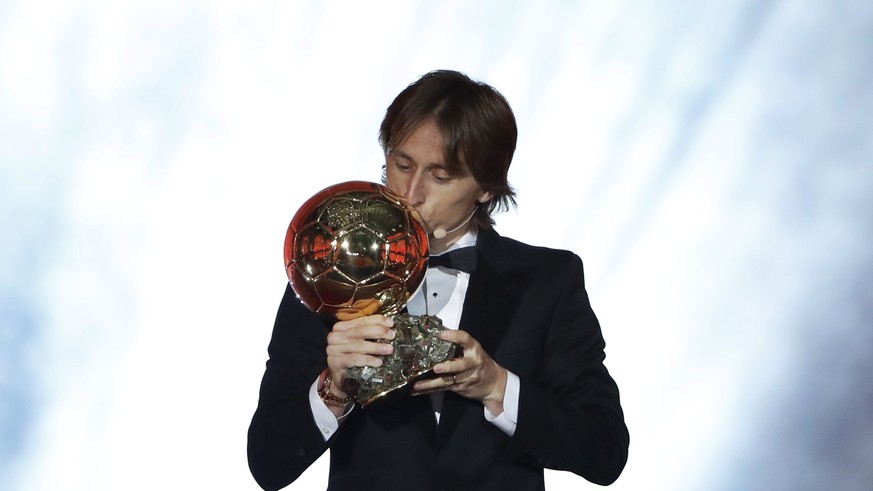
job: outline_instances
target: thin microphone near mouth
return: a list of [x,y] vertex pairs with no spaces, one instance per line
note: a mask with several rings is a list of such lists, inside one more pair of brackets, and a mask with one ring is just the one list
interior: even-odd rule
[[469,222],[477,211],[477,208],[474,208],[470,215],[458,225],[452,229],[447,231],[441,227],[435,229],[432,233],[433,237],[438,240],[445,238],[447,234],[455,232]]

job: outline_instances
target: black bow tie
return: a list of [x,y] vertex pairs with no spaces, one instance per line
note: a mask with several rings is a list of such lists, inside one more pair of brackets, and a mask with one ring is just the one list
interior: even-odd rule
[[437,256],[430,256],[428,259],[428,267],[443,267],[468,273],[472,273],[476,267],[477,259],[476,248],[472,246],[459,248]]

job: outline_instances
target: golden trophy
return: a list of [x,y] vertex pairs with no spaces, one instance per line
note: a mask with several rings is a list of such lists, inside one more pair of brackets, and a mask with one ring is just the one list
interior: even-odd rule
[[356,397],[363,407],[411,385],[414,380],[429,376],[434,365],[455,356],[456,344],[439,339],[438,333],[446,328],[437,316],[413,316],[400,312],[422,283],[426,274],[429,251],[428,234],[417,211],[404,199],[383,185],[361,181],[349,181],[331,186],[317,193],[303,204],[291,221],[285,238],[284,257],[286,272],[292,287],[305,306],[324,317],[346,319],[378,312],[393,317],[396,336],[390,342],[394,347],[394,353],[382,357],[381,367],[351,367],[344,375],[343,389]]

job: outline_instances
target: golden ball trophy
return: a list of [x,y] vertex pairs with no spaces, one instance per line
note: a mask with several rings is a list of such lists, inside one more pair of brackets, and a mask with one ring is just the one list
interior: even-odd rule
[[439,332],[446,329],[439,318],[431,315],[415,316],[400,312],[421,285],[426,274],[429,251],[428,234],[417,211],[400,196],[383,185],[361,181],[349,181],[331,186],[317,193],[304,203],[294,216],[288,228],[284,245],[285,269],[293,290],[306,306],[325,318],[342,320],[378,313],[393,317],[396,337],[389,342],[395,347],[393,353],[382,357],[382,367],[351,367],[344,375],[343,389],[350,394],[364,407],[391,394],[399,394],[414,381],[431,375],[433,366],[454,357],[457,346],[438,337]]

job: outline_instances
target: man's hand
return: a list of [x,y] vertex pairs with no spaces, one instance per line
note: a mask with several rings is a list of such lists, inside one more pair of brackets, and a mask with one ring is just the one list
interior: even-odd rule
[[491,413],[497,415],[503,412],[503,400],[507,377],[507,371],[490,357],[476,340],[465,331],[459,330],[447,330],[440,333],[440,338],[458,344],[463,350],[463,356],[438,364],[434,368],[434,372],[441,375],[435,378],[416,382],[413,388],[416,394],[428,393],[443,390],[450,390],[466,397],[481,401]]
[[393,320],[382,315],[369,315],[377,310],[381,303],[377,301],[371,301],[376,303],[373,309],[370,304],[366,306],[355,304],[357,312],[343,311],[337,314],[337,318],[341,320],[335,324],[327,337],[327,362],[332,382],[331,393],[341,399],[348,396],[341,390],[344,370],[356,366],[369,366],[376,367],[381,366],[382,362],[380,356],[391,354],[393,350],[393,345],[386,343],[377,342],[378,339],[390,340],[394,338]]

